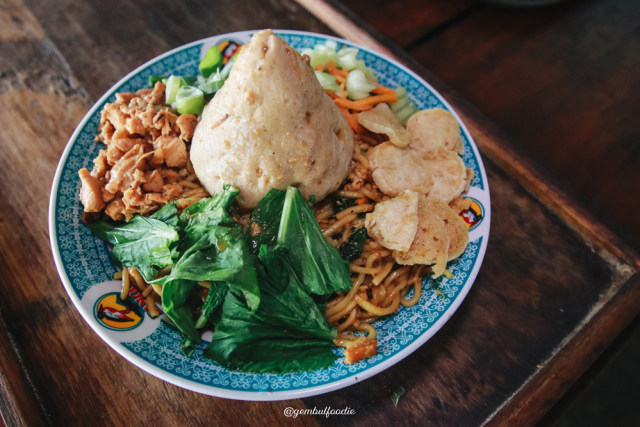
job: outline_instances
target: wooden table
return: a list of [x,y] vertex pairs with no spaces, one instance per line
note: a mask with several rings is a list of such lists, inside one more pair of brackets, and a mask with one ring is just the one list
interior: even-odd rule
[[[476,2],[402,1],[289,2],[276,0],[207,2],[138,1],[134,2],[3,0],[0,15],[0,199],[4,201],[0,210],[0,411],[6,425],[77,424],[149,425],[322,424],[412,424],[461,425],[514,423],[533,424],[543,417],[638,313],[640,305],[640,229],[637,225],[640,182],[637,144],[638,126],[638,25],[632,18],[638,7],[631,0],[572,2],[528,12],[491,9]],[[140,64],[173,47],[214,34],[265,27],[298,29],[340,35],[395,56],[410,66],[440,91],[460,114],[482,152],[491,188],[493,219],[490,242],[481,272],[463,305],[435,337],[401,363],[364,382],[325,395],[284,402],[242,402],[209,397],[175,387],[141,371],[112,351],[84,322],[65,293],[52,260],[47,227],[48,198],[55,167],[71,133],[90,106],[115,82]],[[354,408],[357,416],[285,418],[283,408],[325,408]],[[396,408],[390,396],[401,387],[409,387]]]

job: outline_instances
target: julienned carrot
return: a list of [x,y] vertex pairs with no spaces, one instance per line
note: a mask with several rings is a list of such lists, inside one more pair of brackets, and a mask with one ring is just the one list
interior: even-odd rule
[[335,76],[339,76],[343,78],[347,77],[349,73],[346,71],[338,69],[335,65],[333,61],[329,61],[327,65],[327,69],[328,73]]
[[341,97],[337,96],[334,101],[338,106],[346,108],[357,111],[365,111],[373,108],[374,105],[385,102],[390,103],[397,102],[398,98],[395,92],[371,96],[354,101]]
[[391,94],[391,93],[395,94],[395,91],[392,89],[378,84],[378,85],[372,92],[372,93],[381,94]]
[[[376,95],[366,97],[355,101],[350,100],[333,92],[327,90],[325,91],[341,109],[347,109],[357,111],[364,111],[372,109],[374,105],[385,102],[388,103],[393,103],[398,101],[398,96],[394,90],[385,86],[378,84],[376,88],[370,92]],[[332,75],[341,83],[345,82],[349,72],[338,69],[332,61],[327,63],[326,72]],[[360,125],[357,126],[361,129]]]
[[331,97],[333,99],[335,99],[339,97],[335,92],[325,89],[325,93]]
[[357,113],[351,113],[345,108],[340,108],[340,109],[342,113],[345,117],[348,123],[354,132],[360,134],[364,132],[364,130],[357,120]]
[[355,126],[354,131],[359,134],[363,134],[366,130],[359,124],[358,119],[358,113],[354,111],[352,112],[346,109],[345,110],[351,117],[353,121]]
[[323,67],[322,63],[321,63],[317,65],[316,70],[316,71],[323,72]]

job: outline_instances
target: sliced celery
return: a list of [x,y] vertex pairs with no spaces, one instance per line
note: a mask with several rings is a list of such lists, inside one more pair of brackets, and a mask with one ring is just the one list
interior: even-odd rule
[[323,70],[331,60],[338,68],[348,71],[357,69],[363,72],[368,79],[377,82],[377,77],[372,69],[366,66],[365,62],[357,57],[359,51],[357,48],[347,47],[338,50],[338,43],[332,40],[328,40],[324,43],[315,45],[313,49],[307,48],[301,50],[301,54],[309,56],[312,68],[316,69],[318,65],[322,65]]
[[398,98],[398,101],[390,104],[391,109],[395,116],[399,121],[405,125],[408,121],[410,117],[418,111],[419,111],[418,107],[414,104],[408,96],[405,88],[399,85],[395,90],[396,94]]
[[356,57],[357,52],[350,51],[345,54],[339,56],[336,62],[336,66],[344,70],[350,71],[358,67],[358,61]]
[[357,69],[358,69],[364,72],[365,76],[370,80],[377,83],[378,82],[378,78],[372,68],[366,66],[363,60],[359,60],[358,63]]
[[405,126],[408,121],[415,113],[419,111],[417,107],[414,104],[410,103],[403,108],[397,112],[395,114],[396,118]]
[[361,99],[369,96],[371,91],[375,89],[377,85],[370,83],[367,79],[363,71],[357,69],[350,72],[347,78],[346,85],[348,98],[355,100]]
[[396,94],[399,99],[406,96],[407,93],[405,88],[402,86],[398,86],[395,90]]
[[320,84],[325,90],[329,90],[333,92],[338,91],[339,87],[334,76],[330,75],[330,74],[318,71],[315,71],[315,74]]
[[404,96],[405,97],[399,97],[398,101],[394,103],[391,103],[390,105],[392,112],[396,113],[398,112],[411,103],[410,99],[408,97]]

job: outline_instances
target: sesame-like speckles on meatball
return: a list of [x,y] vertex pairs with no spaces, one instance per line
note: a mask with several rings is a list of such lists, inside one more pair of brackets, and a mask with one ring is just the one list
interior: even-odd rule
[[353,134],[345,118],[319,84],[312,69],[295,50],[270,30],[264,30],[254,35],[251,41],[240,53],[224,86],[207,105],[194,134],[190,155],[196,173],[200,181],[211,194],[221,191],[223,184],[235,185],[240,190],[238,201],[242,208],[252,209],[272,187],[283,189],[290,185],[296,185],[305,197],[315,196],[317,201],[337,189],[347,175],[354,145]]

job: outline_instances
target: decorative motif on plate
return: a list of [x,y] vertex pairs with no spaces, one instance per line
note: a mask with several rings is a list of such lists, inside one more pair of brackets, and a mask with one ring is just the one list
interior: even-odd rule
[[[147,337],[131,342],[120,343],[134,358],[147,362],[168,374],[191,382],[229,390],[256,391],[283,391],[304,389],[343,380],[376,367],[409,347],[440,319],[456,300],[467,283],[476,263],[483,241],[482,237],[469,243],[465,252],[456,262],[449,265],[454,277],[437,281],[437,291],[432,287],[435,281],[427,281],[420,302],[414,307],[402,307],[397,314],[375,324],[379,335],[379,353],[373,357],[348,366],[340,357],[329,369],[283,375],[251,374],[227,371],[201,355],[206,343],[200,345],[193,356],[186,358],[180,351],[181,335],[164,322]],[[80,298],[94,284],[111,278],[116,269],[110,262],[106,245],[94,236],[80,221],[82,209],[77,196],[80,187],[77,170],[83,167],[90,167],[101,146],[94,141],[102,107],[115,98],[115,93],[121,91],[134,91],[147,86],[149,76],[174,74],[185,75],[197,75],[202,43],[197,43],[164,56],[137,71],[128,79],[112,89],[109,95],[85,122],[71,148],[62,168],[55,209],[55,226],[58,246],[64,270],[76,295]],[[403,85],[419,108],[445,107],[438,96],[409,73],[375,54],[361,50],[360,57],[379,74],[381,83],[393,87]],[[463,135],[466,151],[463,159],[465,164],[474,170],[473,186],[484,189],[479,163],[470,141]],[[326,39],[313,35],[278,33],[296,49],[312,46]],[[342,356],[343,349],[334,349],[336,356]]]

